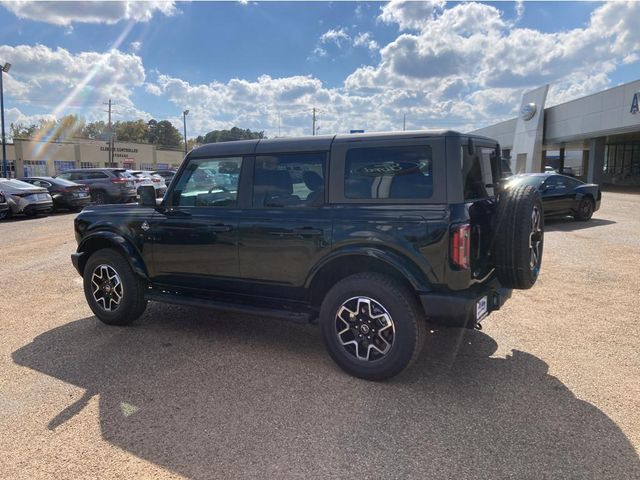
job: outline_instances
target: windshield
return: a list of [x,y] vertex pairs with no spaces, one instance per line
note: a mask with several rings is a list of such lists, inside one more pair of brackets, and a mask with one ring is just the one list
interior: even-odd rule
[[1,179],[0,182],[0,188],[4,186],[9,186],[13,188],[22,189],[32,189],[37,188],[32,185],[32,184],[18,180],[11,180]]

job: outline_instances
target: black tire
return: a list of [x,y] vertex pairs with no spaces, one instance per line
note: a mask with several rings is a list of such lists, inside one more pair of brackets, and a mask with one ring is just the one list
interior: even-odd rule
[[35,217],[37,216],[39,212],[35,210],[25,210],[23,213],[28,217]]
[[11,212],[12,214],[11,208],[9,208],[6,210],[0,211],[0,220],[7,219],[11,217]]
[[[96,251],[88,259],[84,269],[84,291],[87,302],[97,318],[107,325],[126,325],[130,324],[142,315],[146,308],[147,302],[144,297],[146,283],[135,274],[128,262],[121,254],[112,249],[107,248]],[[108,279],[110,273],[109,269],[114,270],[121,285],[120,289],[117,288],[117,281]],[[104,284],[110,282],[111,288],[96,289],[96,285]],[[115,304],[116,294],[120,297],[119,302]],[[99,274],[100,278],[93,276]]]
[[544,238],[544,212],[540,196],[537,190],[531,186],[519,186],[502,194],[498,206],[498,224],[496,230],[494,249],[495,267],[498,278],[504,287],[516,289],[529,289],[534,285],[539,275],[542,258]]
[[105,204],[107,204],[109,199],[108,198],[107,194],[103,191],[99,190],[96,190],[91,193],[94,203],[98,205]]
[[594,211],[595,205],[593,201],[590,197],[585,196],[580,200],[577,211],[574,215],[574,219],[578,221],[589,221],[592,216]]
[[[329,354],[342,369],[353,376],[369,380],[382,380],[395,376],[411,365],[419,355],[424,344],[426,333],[426,323],[410,290],[388,276],[376,273],[361,273],[347,277],[336,284],[326,295],[320,308],[320,322],[323,339]],[[344,305],[343,317],[348,312],[356,312],[355,317],[348,313],[352,328],[339,337],[339,330],[345,327],[348,323],[337,318]],[[354,336],[352,341],[367,342],[367,345],[342,345],[349,342],[349,335]],[[356,330],[359,335],[370,333],[372,340],[356,337]],[[368,345],[371,344],[378,346],[378,351]],[[367,303],[363,298],[369,299],[368,308]],[[365,306],[365,312],[360,311]]]

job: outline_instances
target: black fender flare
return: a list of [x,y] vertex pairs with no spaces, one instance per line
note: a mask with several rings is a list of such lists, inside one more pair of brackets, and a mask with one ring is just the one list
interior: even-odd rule
[[[311,270],[305,282],[305,288],[309,288],[322,270],[330,263],[341,258],[352,257],[369,257],[383,262],[400,273],[410,284],[415,291],[426,292],[431,290],[431,283],[428,279],[426,274],[409,258],[395,251],[375,246],[349,245],[333,251],[319,261]],[[430,264],[426,266],[430,269]]]
[[77,252],[80,256],[78,263],[78,269],[81,275],[88,258],[95,251],[108,245],[123,254],[136,274],[146,280],[149,279],[147,268],[138,249],[122,235],[108,230],[100,230],[89,234],[82,239],[78,245]]

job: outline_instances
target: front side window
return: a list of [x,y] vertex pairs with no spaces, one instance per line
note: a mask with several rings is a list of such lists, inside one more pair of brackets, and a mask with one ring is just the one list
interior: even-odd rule
[[242,157],[226,157],[224,158],[202,159],[193,159],[182,173],[173,195],[174,205],[186,207],[236,207],[239,181],[242,162]]
[[255,165],[253,193],[253,206],[260,208],[271,208],[278,207],[287,208],[318,206],[324,203],[326,153],[321,152],[308,153],[265,155],[257,156]]
[[432,163],[432,152],[430,146],[402,146],[404,147],[354,148],[347,151],[345,166],[345,197],[353,199],[425,199],[431,197],[433,190]]

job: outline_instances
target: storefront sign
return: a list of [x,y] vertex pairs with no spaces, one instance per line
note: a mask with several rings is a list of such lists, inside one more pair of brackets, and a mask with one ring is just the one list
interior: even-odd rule
[[640,93],[635,93],[633,97],[630,112],[632,114],[637,114],[639,111],[639,109]]

